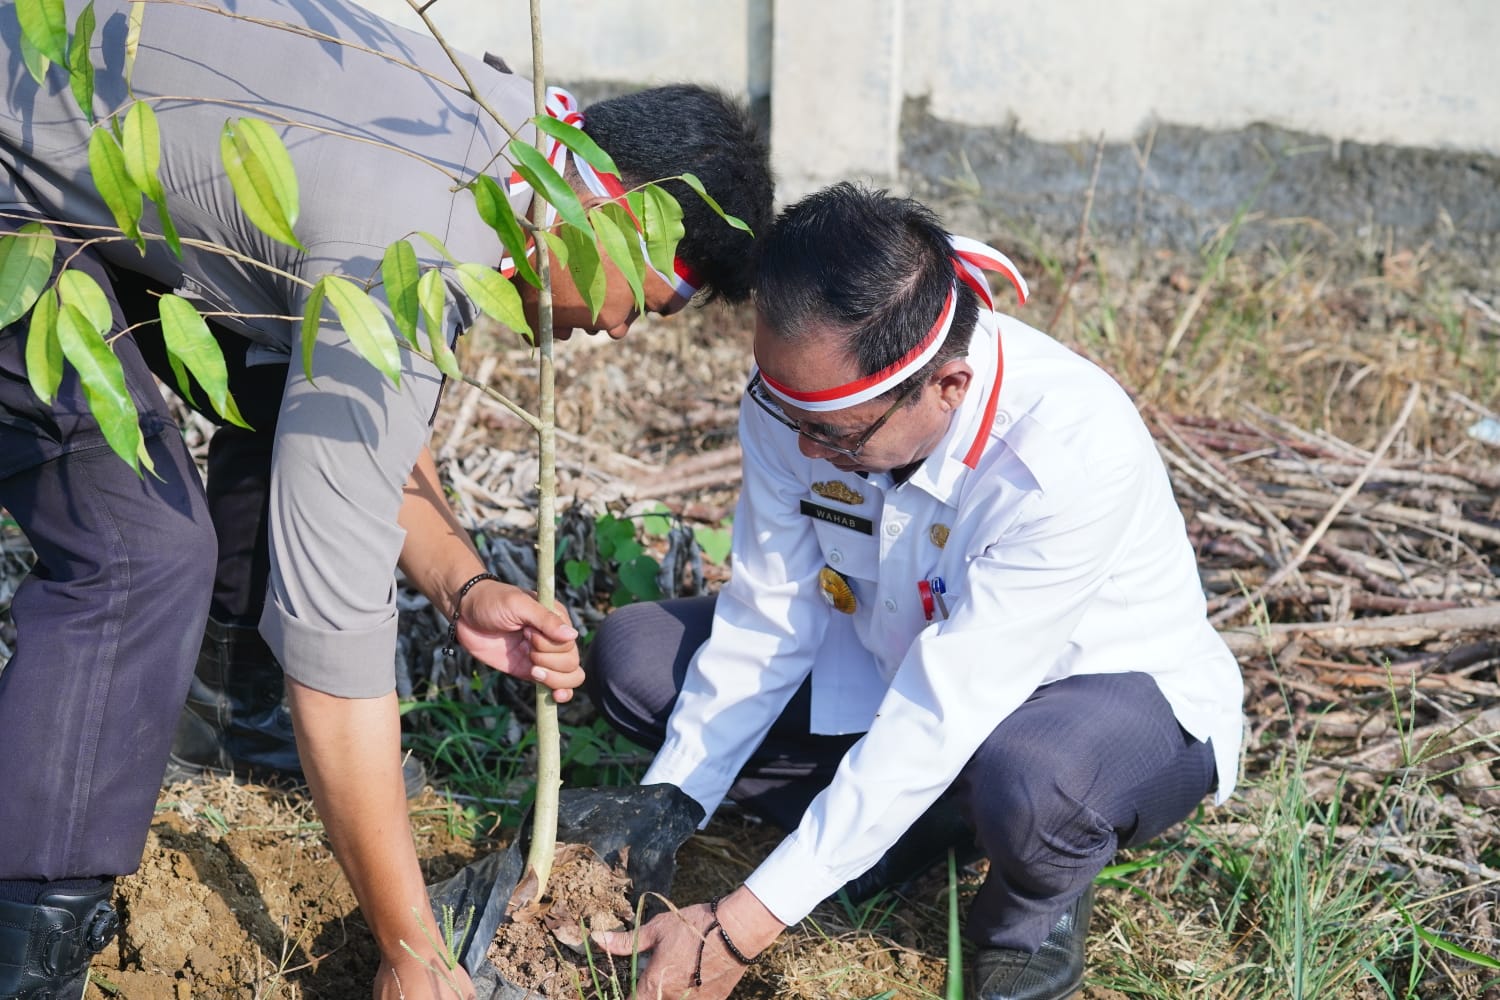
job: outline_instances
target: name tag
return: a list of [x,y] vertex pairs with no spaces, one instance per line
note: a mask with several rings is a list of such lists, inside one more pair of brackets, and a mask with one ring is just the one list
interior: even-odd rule
[[800,505],[802,514],[822,521],[870,535],[874,534],[873,520],[850,513],[821,506],[804,499]]

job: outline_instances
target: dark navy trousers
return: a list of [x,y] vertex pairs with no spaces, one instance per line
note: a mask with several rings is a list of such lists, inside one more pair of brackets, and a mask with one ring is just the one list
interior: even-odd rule
[[[203,634],[214,575],[216,546],[200,479],[143,360],[128,336],[115,342],[156,471],[139,477],[107,447],[70,369],[52,406],[41,404],[24,375],[26,319],[0,331],[0,503],[19,525],[36,554],[36,562],[11,601],[18,636],[13,655],[0,674],[0,880],[52,880],[123,875],[137,868],[178,718]],[[78,257],[105,289],[112,287],[100,268]],[[123,329],[117,303],[115,330]]]
[[[964,934],[979,945],[1035,950],[1056,922],[1120,848],[1148,841],[1189,815],[1216,782],[1211,746],[1184,733],[1152,678],[1142,672],[1071,677],[1040,688],[1022,706],[995,727],[951,787],[990,862],[989,875],[971,905]],[[599,627],[590,650],[588,692],[603,715],[629,739],[653,750],[662,745],[669,716],[692,656],[710,633],[714,597],[685,599],[619,608]],[[737,778],[729,797],[784,829],[793,829],[812,800],[831,780],[841,758],[860,736],[817,736],[809,733],[810,688],[805,683]]]

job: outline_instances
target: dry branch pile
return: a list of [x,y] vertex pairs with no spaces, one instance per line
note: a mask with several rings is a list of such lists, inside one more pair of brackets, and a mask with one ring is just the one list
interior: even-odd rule
[[[1500,756],[1500,676],[1500,584],[1494,568],[1500,561],[1500,467],[1457,464],[1420,455],[1387,455],[1409,406],[1373,453],[1324,434],[1311,434],[1257,411],[1254,421],[1148,414],[1183,507],[1209,599],[1209,612],[1245,668],[1253,727],[1268,725],[1264,703],[1289,689],[1308,729],[1321,737],[1354,740],[1339,768],[1390,775],[1425,753],[1425,773],[1445,775],[1468,805],[1500,806],[1491,764]],[[1403,731],[1391,718],[1392,697],[1411,703],[1424,728]],[[1445,746],[1463,747],[1456,756],[1440,752]]]

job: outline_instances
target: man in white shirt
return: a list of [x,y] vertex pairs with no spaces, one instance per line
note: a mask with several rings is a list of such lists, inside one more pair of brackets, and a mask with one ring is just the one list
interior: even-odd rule
[[791,830],[743,886],[719,900],[659,916],[634,934],[600,935],[605,948],[653,951],[638,996],[725,998],[755,956],[826,897],[869,869],[943,796],[961,806],[990,865],[964,929],[978,948],[974,994],[986,1000],[1058,1000],[1080,987],[1093,878],[1119,848],[1151,839],[1186,816],[1211,789],[1222,802],[1234,786],[1242,727],[1240,675],[1234,659],[1207,621],[1193,553],[1155,445],[1127,395],[1101,370],[1022,322],[997,312],[983,271],[1004,273],[1024,302],[1025,283],[1001,254],[950,234],[918,203],[841,184],[790,207],[763,241],[756,279],[756,365],[739,418],[745,480],[736,515],[732,579],[717,597],[618,610],[596,636],[590,683],[600,710],[634,740],[661,748],[642,783],[672,783],[710,815],[727,794]]

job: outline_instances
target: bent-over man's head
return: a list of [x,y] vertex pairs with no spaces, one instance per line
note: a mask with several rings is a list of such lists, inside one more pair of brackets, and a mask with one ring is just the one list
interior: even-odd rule
[[808,457],[825,459],[844,471],[889,471],[913,466],[937,448],[975,373],[965,360],[979,308],[978,294],[957,276],[955,252],[947,233],[931,210],[911,200],[841,182],[787,208],[759,243],[754,298],[758,314],[754,346],[758,372],[750,397],[799,436],[799,447]]
[[[743,220],[757,237],[771,225],[773,188],[767,143],[744,106],[721,92],[696,85],[674,84],[611,98],[582,108],[580,128],[614,159],[624,189],[691,172],[726,213]],[[665,274],[646,269],[646,311],[666,315],[684,307],[692,298],[743,301],[749,297],[753,274],[753,236],[728,225],[685,182],[671,181],[662,184],[682,205],[684,235],[678,247],[676,274]],[[562,337],[575,328],[624,336],[637,315],[633,294],[618,269],[606,260],[607,287],[604,305],[595,318],[569,281],[556,281],[554,291],[554,326]],[[565,175],[587,206],[611,200],[612,195],[592,190],[571,158]],[[534,323],[535,290],[523,284],[519,288]],[[554,276],[568,273],[554,263]]]

